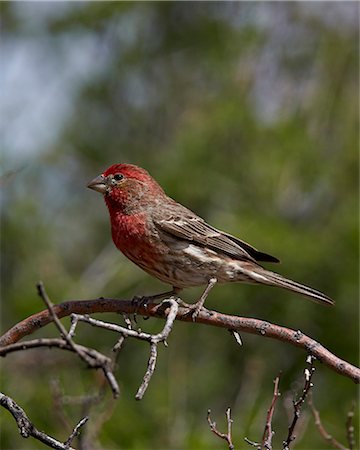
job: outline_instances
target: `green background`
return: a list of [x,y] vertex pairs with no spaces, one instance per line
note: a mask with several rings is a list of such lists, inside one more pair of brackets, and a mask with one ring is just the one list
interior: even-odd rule
[[[337,301],[334,308],[325,308],[281,289],[233,284],[214,287],[206,305],[221,312],[264,319],[306,333],[349,362],[358,364],[358,66],[358,2],[199,2],[57,2],[2,2],[2,117],[2,308],[2,330],[44,307],[35,291],[35,282],[43,280],[53,302],[102,296],[125,298],[159,292],[166,287],[124,258],[111,243],[108,214],[100,196],[85,188],[86,182],[115,162],[131,162],[146,168],[171,196],[214,224],[282,260],[276,271],[320,290]],[[220,428],[225,429],[224,410],[231,405],[234,421],[234,448],[250,448],[242,439],[260,440],[273,388],[273,380],[281,370],[280,397],[273,422],[275,448],[281,448],[286,435],[293,395],[301,391],[306,352],[280,342],[244,334],[241,348],[225,330],[177,322],[166,347],[160,349],[157,369],[144,399],[136,403],[134,396],[144,374],[148,356],[148,344],[129,340],[120,356],[116,375],[122,388],[119,401],[113,402],[107,388],[103,400],[91,409],[84,448],[135,449],[218,449],[227,447],[210,432],[205,418],[209,407]],[[72,355],[56,350],[35,350],[9,355],[2,363],[1,389],[24,408],[37,427],[64,441],[70,432],[54,402],[54,382],[67,397],[96,394],[101,384],[101,375],[88,370]],[[345,419],[358,390],[351,381],[316,363],[314,399],[326,430],[345,445]],[[40,442],[21,438],[9,413],[1,409],[1,449],[40,449]],[[301,449],[325,449],[330,447],[317,432],[309,411],[305,405],[294,447]],[[116,338],[111,333],[81,325],[76,340],[108,353]],[[81,418],[85,410],[70,399],[63,411],[72,427]],[[160,320],[139,321],[139,327],[152,332],[161,329]],[[188,289],[183,298],[191,302],[198,299],[201,289]],[[56,330],[51,324],[33,336],[56,336]],[[104,319],[119,322],[120,316],[102,315]]]

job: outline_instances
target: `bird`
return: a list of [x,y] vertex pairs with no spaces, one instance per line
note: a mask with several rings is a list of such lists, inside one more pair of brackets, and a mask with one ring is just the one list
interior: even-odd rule
[[112,238],[115,245],[127,258],[149,274],[172,286],[172,291],[152,296],[153,300],[171,295],[177,295],[182,289],[197,286],[206,286],[197,303],[191,305],[193,320],[198,316],[210,291],[217,283],[240,282],[280,287],[297,293],[319,303],[326,305],[334,304],[333,300],[321,292],[312,288],[286,278],[279,274],[263,267],[261,263],[279,263],[279,259],[257,249],[239,238],[215,228],[189,209],[169,197],[158,183],[144,168],[131,164],[119,163],[111,166],[101,174],[88,183],[87,187],[102,194],[109,212]]

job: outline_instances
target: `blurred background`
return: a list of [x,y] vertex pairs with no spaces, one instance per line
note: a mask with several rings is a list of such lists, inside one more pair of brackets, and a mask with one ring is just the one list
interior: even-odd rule
[[[3,331],[27,316],[44,308],[36,293],[35,282],[43,280],[53,302],[102,296],[125,298],[160,292],[166,287],[126,260],[111,243],[108,215],[101,196],[85,188],[86,182],[115,162],[130,162],[145,167],[172,197],[197,212],[215,226],[236,235],[260,249],[281,258],[280,273],[324,292],[337,301],[334,308],[324,308],[296,295],[275,288],[239,285],[216,286],[206,305],[221,312],[259,318],[305,332],[347,361],[358,364],[358,118],[359,113],[358,2],[1,2],[1,98],[2,276],[1,323]],[[198,449],[227,448],[210,431],[205,418],[209,407],[220,428],[225,429],[225,408],[233,407],[235,448],[249,448],[242,438],[260,440],[272,394],[274,377],[282,370],[281,397],[273,421],[275,448],[280,448],[287,434],[291,398],[300,392],[306,353],[287,344],[243,334],[243,348],[224,330],[177,322],[166,348],[160,348],[158,366],[144,399],[136,403],[134,396],[147,366],[148,345],[129,341],[120,356],[116,374],[122,389],[120,399],[114,403],[108,390],[92,408],[86,433],[89,448],[128,449]],[[37,427],[60,439],[66,439],[72,426],[83,416],[85,406],[76,403],[76,396],[97,394],[102,377],[84,368],[75,356],[56,350],[32,351],[9,355],[2,363],[1,388],[24,408]],[[345,419],[358,390],[351,381],[318,364],[314,379],[314,399],[326,430],[345,445]],[[4,449],[36,449],[40,443],[22,439],[8,411],[0,410],[2,426],[0,447]],[[325,449],[329,446],[318,433],[306,406],[294,446],[299,449]],[[77,335],[78,341],[108,352],[116,338],[111,333],[82,326]],[[161,320],[138,321],[141,328],[152,332],[161,329]],[[56,336],[55,327],[50,324],[33,336]],[[196,301],[201,290],[185,290],[183,300]],[[61,392],[67,402],[62,412],[58,404]],[[120,316],[102,315],[103,319],[121,322]]]

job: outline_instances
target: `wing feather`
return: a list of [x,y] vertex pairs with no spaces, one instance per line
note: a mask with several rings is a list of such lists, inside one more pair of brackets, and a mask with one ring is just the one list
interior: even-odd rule
[[200,245],[225,254],[235,259],[257,261],[280,262],[277,258],[259,251],[255,248],[243,241],[229,234],[222,232],[211,226],[198,216],[194,215],[190,214],[178,216],[172,215],[165,219],[161,219],[155,220],[155,224],[158,228],[167,233],[189,241],[194,242]]

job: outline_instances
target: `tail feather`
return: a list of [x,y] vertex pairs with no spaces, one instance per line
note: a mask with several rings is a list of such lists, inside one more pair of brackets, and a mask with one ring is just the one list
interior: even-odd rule
[[322,304],[333,305],[334,301],[330,298],[324,294],[319,291],[286,278],[276,273],[264,269],[260,271],[251,271],[249,274],[253,280],[261,283],[266,284],[273,286],[277,286],[288,290],[296,292],[311,299],[312,300]]

